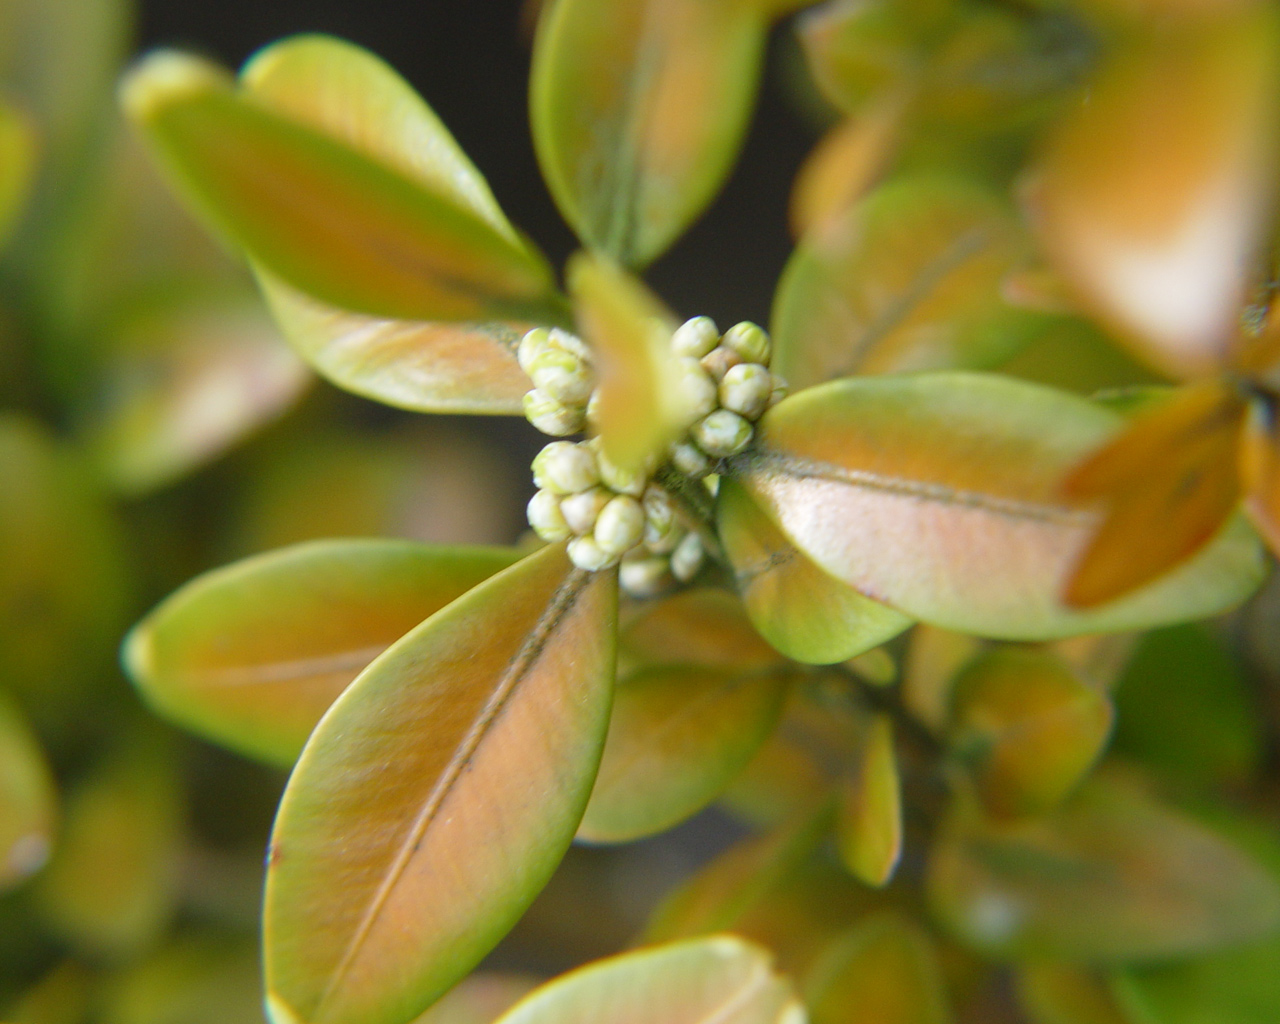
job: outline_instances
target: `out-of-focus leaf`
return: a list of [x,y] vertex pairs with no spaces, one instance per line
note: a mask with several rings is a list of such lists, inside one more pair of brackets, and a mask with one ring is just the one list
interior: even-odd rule
[[[435,323],[378,319],[335,309],[300,293],[269,274],[258,274],[280,325],[297,349],[319,372],[342,387],[388,404],[426,412],[518,413],[529,383],[513,355],[522,325],[495,323]],[[251,60],[241,75],[248,90],[278,111],[330,135],[417,180],[426,188],[453,200],[517,243],[520,238],[501,212],[486,183],[432,110],[394,70],[364,49],[327,36],[299,36],[266,48]]]
[[0,100],[0,247],[7,242],[10,233],[23,211],[36,171],[38,145],[34,127],[20,110]]
[[45,865],[51,848],[55,823],[57,798],[53,778],[39,743],[20,713],[0,690],[0,890],[14,886]]
[[270,1012],[277,1024],[411,1019],[473,968],[529,905],[567,849],[588,799],[606,733],[613,686],[617,589],[615,574],[575,571],[560,545],[539,550],[447,606],[382,654],[340,697],[312,735],[287,787],[273,833],[265,899],[264,947]]
[[853,658],[889,640],[909,626],[911,620],[899,612],[866,597],[818,567],[798,551],[733,479],[722,479],[717,501],[717,526],[725,552],[733,566],[739,593],[755,627],[777,650],[793,660],[811,664],[832,664]]
[[1019,1002],[1035,1024],[1134,1024],[1121,1009],[1104,978],[1086,968],[1070,964],[1044,962],[1028,964],[1020,968],[1017,977]]
[[886,715],[877,715],[870,724],[852,772],[842,785],[836,820],[837,845],[843,862],[855,877],[875,888],[887,885],[902,854],[903,830],[901,789],[891,721]]
[[1263,754],[1263,725],[1238,664],[1221,643],[1201,626],[1186,625],[1155,632],[1143,638],[1115,693],[1117,713],[1116,748],[1182,780],[1203,784],[1239,784],[1247,781],[1260,766]]
[[118,489],[134,495],[171,482],[192,468],[215,457],[250,430],[275,418],[299,396],[311,377],[257,308],[237,302],[143,312],[118,334],[95,420],[87,429],[105,475]]
[[1273,552],[1280,550],[1280,427],[1277,423],[1275,408],[1256,401],[1251,405],[1240,439],[1240,473],[1245,494],[1245,507],[1253,523],[1265,539]]
[[1045,324],[1042,316],[1009,306],[1000,295],[1001,280],[1026,251],[1026,242],[1013,218],[986,192],[959,179],[925,175],[899,179],[880,187],[828,228],[803,240],[781,278],[772,316],[775,351],[772,367],[798,389],[853,374],[910,370],[987,367],[1005,360]]
[[675,363],[670,343],[675,321],[659,300],[638,279],[601,257],[578,253],[569,263],[568,281],[580,333],[596,354],[599,377],[597,426],[605,455],[617,466],[629,472],[652,465],[690,424],[691,418],[681,402]]
[[927,884],[934,912],[961,940],[986,955],[1022,959],[1050,958],[1110,963],[1196,954],[1268,935],[1280,927],[1280,884],[1250,857],[1216,833],[1156,801],[1129,778],[1102,773],[1086,783],[1072,799],[1048,816],[1004,825],[983,821],[962,809],[947,823],[931,857]]
[[496,228],[452,193],[428,186],[396,165],[381,161],[299,119],[286,116],[250,92],[237,92],[222,71],[194,58],[163,51],[150,56],[126,78],[123,88],[125,108],[144,132],[174,185],[216,230],[242,248],[253,261],[305,293],[343,309],[375,316],[422,320],[559,319],[560,313],[549,268],[527,244]]
[[126,667],[151,704],[171,720],[248,755],[285,766],[292,765],[316,722],[348,684],[390,645],[441,608],[516,560],[516,551],[503,548],[441,547],[396,540],[338,540],[307,543],[258,556],[198,577],[161,604],[130,635],[123,651]]
[[1028,197],[1046,252],[1079,295],[1123,335],[1140,357],[1161,371],[1179,376],[1196,376],[1219,368],[1231,338],[1247,281],[1249,258],[1268,219],[1277,68],[1277,33],[1271,9],[1261,5],[1181,30],[1150,34],[1130,51],[1115,59],[1049,141]]
[[498,1024],[593,1024],[607,1018],[612,1024],[773,1024],[805,1024],[806,1014],[787,981],[772,971],[772,957],[762,949],[733,936],[723,935],[637,950],[590,964],[539,988],[501,1018]]
[[177,766],[169,749],[151,738],[129,738],[128,747],[70,790],[65,797],[63,826],[52,859],[36,885],[35,896],[47,926],[75,948],[93,956],[126,959],[142,951],[160,935],[175,911],[184,811]]
[[530,92],[531,120],[539,163],[558,206],[583,243],[629,266],[644,266],[662,253],[703,210],[722,185],[739,151],[754,99],[768,24],[756,4],[697,0],[621,0],[603,5],[592,0],[557,0],[543,11],[535,44]]
[[14,1024],[84,1024],[90,1018],[90,1010],[94,1000],[94,976],[88,968],[76,960],[68,959],[55,966],[22,992],[16,1001],[6,1008],[6,1019]]
[[699,666],[671,666],[638,671],[618,685],[600,770],[577,837],[592,842],[623,842],[664,831],[707,806],[746,765],[778,720],[790,678],[780,668],[745,673]]
[[645,605],[640,613],[627,624],[620,636],[620,655],[638,665],[697,665],[714,669],[752,671],[778,665],[778,655],[753,629],[740,601],[727,591],[710,588],[692,588]]
[[476,973],[465,979],[416,1020],[413,1024],[491,1024],[536,986],[536,980],[521,976],[490,973]]
[[1245,523],[1232,519],[1214,542],[1188,563],[1129,596],[1090,611],[1069,610],[1057,599],[1064,581],[1096,523],[1096,515],[1064,505],[1057,492],[1065,472],[1119,427],[1117,415],[1079,397],[1006,378],[956,372],[846,379],[800,392],[769,411],[757,427],[757,448],[734,459],[730,470],[796,546],[821,567],[871,597],[923,621],[964,632],[1010,639],[1043,639],[1087,632],[1121,631],[1213,614],[1242,600],[1259,583],[1260,547]]
[[912,921],[895,912],[882,912],[862,919],[849,932],[826,950],[805,981],[804,992],[813,1024],[948,1024],[952,1019],[936,952],[926,933]]
[[1105,515],[1078,562],[1064,591],[1064,600],[1076,607],[1090,607],[1113,599],[1183,563],[1219,533],[1223,524],[1240,500],[1240,483],[1236,456],[1238,440],[1246,408],[1233,391],[1215,380],[1187,387],[1151,409],[1139,413],[1129,428],[1071,470],[1062,487],[1066,497],[1078,501],[1102,501]]
[[1041,813],[1058,804],[1077,784],[1097,759],[1109,737],[1114,714],[1107,696],[1075,674],[1054,652],[1044,648],[993,647],[966,665],[955,684],[950,744],[974,774],[979,796],[990,814],[1005,817]]
[[[1027,380],[1086,395],[1155,384],[1157,380],[1151,371],[1135,362],[1124,348],[1117,346],[1093,323],[1080,317],[1063,317],[1057,319],[1008,361],[999,366],[999,372]],[[1010,280],[1006,278],[1003,294],[1010,298]]]
[[207,935],[188,934],[172,942],[138,964],[130,967],[104,983],[97,1019],[104,1024],[229,1024],[260,1024],[263,1020],[260,972],[254,944]]
[[904,704],[918,720],[936,734],[943,732],[949,720],[954,684],[962,668],[983,650],[985,644],[976,638],[925,624],[918,624],[911,634],[904,670],[902,697]]

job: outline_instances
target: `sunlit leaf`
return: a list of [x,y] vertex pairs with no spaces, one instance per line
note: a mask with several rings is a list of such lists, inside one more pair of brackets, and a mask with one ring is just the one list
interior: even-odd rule
[[0,891],[20,882],[44,866],[50,851],[55,823],[57,798],[52,774],[37,740],[18,710],[0,690]]
[[855,877],[873,887],[882,887],[890,880],[902,854],[903,833],[901,788],[891,720],[886,715],[878,715],[871,721],[851,775],[842,785],[836,820],[837,844],[842,860]]
[[354,146],[284,114],[250,92],[237,90],[220,70],[196,59],[162,51],[147,58],[124,82],[125,109],[144,132],[174,185],[217,231],[241,247],[253,261],[305,293],[343,309],[377,316],[424,320],[540,319],[560,316],[548,267],[525,243],[500,230],[451,193],[432,188],[398,166],[371,158]]
[[557,0],[543,11],[535,44],[530,92],[531,119],[540,166],[558,206],[583,243],[629,266],[644,266],[663,252],[715,196],[736,158],[753,104],[768,23],[755,4],[675,0],[624,0],[603,4],[590,0]]
[[467,977],[421,1016],[413,1024],[491,1024],[520,999],[536,986],[536,980],[522,976],[480,972]]
[[1154,33],[1114,60],[1048,142],[1028,197],[1047,254],[1077,293],[1125,337],[1138,355],[1163,372],[1191,377],[1218,368],[1225,354],[1247,283],[1247,264],[1267,220],[1277,67],[1277,34],[1271,10],[1262,6],[1176,31]]
[[866,597],[819,568],[796,549],[733,479],[721,481],[717,506],[717,523],[721,541],[733,566],[737,586],[748,614],[759,633],[785,656],[804,663],[832,664],[853,658],[892,638],[910,625],[910,619],[895,610]]
[[1096,524],[1095,514],[1066,506],[1058,495],[1059,482],[1068,469],[1117,430],[1119,416],[1078,397],[1006,378],[961,373],[852,378],[805,390],[777,405],[758,424],[756,449],[734,459],[731,471],[799,549],[827,571],[872,597],[923,621],[964,632],[1011,639],[1041,639],[1078,633],[1126,630],[1213,614],[1242,600],[1259,582],[1260,548],[1246,525],[1233,519],[1214,542],[1192,560],[1132,595],[1087,612],[1065,609],[1057,599],[1061,587]]
[[292,765],[316,722],[348,684],[390,645],[441,608],[516,560],[515,550],[502,548],[442,547],[392,540],[338,540],[308,543],[258,556],[198,577],[169,598],[132,632],[125,646],[125,665],[151,704],[169,719],[241,752],[284,766]]
[[1000,817],[1041,813],[1058,804],[1079,782],[1100,754],[1110,734],[1114,710],[1104,694],[1076,674],[1050,650],[1041,648],[997,647],[982,653],[965,667],[955,684],[950,740],[954,750],[973,773],[981,799],[989,812]]
[[708,805],[747,763],[778,720],[790,678],[778,668],[746,673],[700,666],[673,666],[643,670],[622,681],[618,687],[601,766],[577,837],[591,842],[624,842],[666,830]]
[[1007,305],[1000,293],[1001,280],[1026,251],[1026,242],[1014,220],[991,195],[961,180],[927,175],[897,179],[879,188],[828,228],[806,238],[793,254],[780,282],[772,317],[775,348],[773,367],[796,389],[852,374],[959,367],[977,369],[1005,360],[1043,326],[1044,317]]
[[1027,964],[1018,971],[1018,1000],[1035,1024],[1133,1024],[1118,1006],[1105,978],[1083,967],[1053,962]]
[[805,980],[804,992],[814,1024],[947,1024],[952,1020],[937,955],[927,934],[915,923],[895,912],[885,912],[864,918],[825,952]]
[[34,127],[20,110],[0,100],[0,246],[8,241],[9,234],[23,211],[36,169],[38,146]]
[[986,955],[1023,959],[1052,958],[1098,962],[1119,962],[1194,954],[1264,936],[1280,928],[1280,884],[1251,858],[1216,833],[1156,801],[1133,782],[1113,775],[1100,775],[1086,783],[1075,797],[1048,816],[1005,825],[989,824],[961,811],[950,820],[932,854],[927,883],[934,912],[965,942]]
[[321,721],[298,762],[283,799],[273,834],[265,900],[264,944],[269,1006],[276,1024],[409,1020],[472,969],[529,905],[567,849],[587,801],[604,740],[612,694],[617,590],[614,574],[575,571],[560,545],[541,550],[468,592],[395,644],[358,677]]
[[260,972],[254,944],[200,933],[184,935],[109,980],[100,990],[100,1008],[95,1018],[105,1024],[225,1024],[230,1021],[257,1024],[262,1021]]
[[772,957],[765,951],[734,936],[721,935],[641,949],[587,965],[539,988],[500,1019],[499,1024],[593,1024],[607,1018],[612,1024],[802,1024],[808,1019],[789,983],[772,970]]
[[687,589],[647,605],[627,624],[620,637],[620,655],[639,665],[697,665],[716,669],[750,671],[777,665],[779,656],[753,629],[741,602],[727,591],[708,587]]

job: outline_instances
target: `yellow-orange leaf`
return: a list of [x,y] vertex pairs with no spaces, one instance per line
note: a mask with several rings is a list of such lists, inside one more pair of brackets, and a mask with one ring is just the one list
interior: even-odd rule
[[892,876],[902,853],[903,830],[900,783],[891,722],[886,715],[878,715],[871,723],[852,774],[843,784],[837,816],[837,842],[844,863],[857,878],[874,887],[885,886]]
[[620,655],[640,665],[696,665],[719,669],[756,670],[779,664],[779,656],[753,629],[740,601],[729,591],[707,587],[684,590],[648,605],[627,624],[620,637]]

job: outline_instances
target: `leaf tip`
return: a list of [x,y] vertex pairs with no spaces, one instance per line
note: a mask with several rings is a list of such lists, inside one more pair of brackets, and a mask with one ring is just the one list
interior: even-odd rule
[[265,1006],[267,1017],[271,1024],[306,1024],[295,1012],[276,992],[268,991],[265,997]]
[[134,124],[144,125],[152,121],[167,107],[192,95],[227,88],[229,81],[228,73],[211,62],[189,54],[171,50],[157,50],[145,56],[122,77],[119,89],[119,100],[124,112]]

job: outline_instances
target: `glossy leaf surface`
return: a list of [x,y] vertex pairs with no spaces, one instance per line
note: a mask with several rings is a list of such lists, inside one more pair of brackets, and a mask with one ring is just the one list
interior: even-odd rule
[[796,546],[823,568],[867,595],[924,621],[963,632],[1013,639],[1041,639],[1078,633],[1125,630],[1207,615],[1240,601],[1258,584],[1259,546],[1244,523],[1233,521],[1197,558],[1136,593],[1087,613],[1063,608],[1057,594],[1097,520],[1091,514],[1066,506],[1058,496],[1058,482],[1071,466],[1117,430],[1118,416],[1079,397],[1010,379],[973,374],[941,373],[849,379],[802,391],[769,411],[758,426],[756,450],[734,460],[733,473]]
[[717,502],[717,524],[722,545],[734,569],[735,580],[744,605],[756,629],[778,651],[794,660],[809,664],[832,664],[853,658],[891,639],[910,625],[911,620],[894,609],[870,599],[824,571],[798,551],[733,478],[722,479]]
[[903,839],[902,802],[901,788],[891,720],[886,715],[876,715],[868,728],[851,774],[842,785],[836,820],[837,843],[842,861],[855,877],[874,887],[882,887],[890,880],[901,856]]
[[316,723],[347,685],[388,647],[441,608],[516,560],[516,551],[503,548],[445,547],[390,540],[338,540],[307,543],[257,556],[197,577],[160,605],[129,635],[124,654],[126,667],[151,704],[171,720],[243,753],[284,766],[292,765]]
[[549,878],[571,840],[590,793],[605,735],[613,686],[617,582],[611,573],[587,574],[573,569],[560,545],[541,550],[468,592],[395,644],[352,684],[321,722],[300,759],[283,799],[273,834],[265,904],[264,942],[269,1006],[276,1024],[410,1020],[466,974],[506,932]]
[[43,867],[51,849],[57,809],[57,796],[51,771],[36,738],[16,707],[0,691],[0,891],[15,885]]
[[747,671],[764,669],[779,663],[778,655],[753,629],[741,602],[728,591],[707,587],[683,590],[646,606],[627,624],[620,636],[620,655],[638,665],[698,665],[715,669]]
[[698,0],[626,0],[605,4],[589,0],[557,0],[544,10],[535,45],[530,93],[532,127],[540,166],[561,211],[585,246],[604,252],[625,265],[644,266],[662,253],[714,197],[729,172],[742,141],[755,94],[767,26],[763,13],[753,4]]
[[1264,936],[1280,927],[1280,884],[1253,859],[1214,832],[1157,802],[1130,780],[1101,775],[1087,783],[1073,799],[1046,817],[1008,825],[985,824],[962,813],[955,816],[932,853],[928,883],[933,910],[964,942],[986,955],[1029,959],[1046,957],[1099,962],[1129,961],[1195,954]]
[[773,1024],[803,1024],[808,1018],[788,982],[772,971],[772,958],[766,951],[733,936],[722,935],[636,950],[585,966],[538,989],[501,1018],[498,1024],[592,1024],[607,1019],[613,1024]]
[[780,668],[746,673],[696,666],[676,666],[642,670],[619,683],[599,773],[577,837],[591,842],[623,842],[664,831],[707,806],[743,768],[778,721],[789,677]]
[[772,367],[797,389],[858,373],[986,367],[1004,360],[1043,326],[1043,317],[1010,307],[1000,295],[1000,281],[1025,252],[1026,242],[1013,219],[992,196],[965,181],[936,176],[918,176],[896,180],[879,188],[834,223],[801,241],[780,282],[772,316],[775,351]]
[[554,315],[556,307],[550,273],[540,257],[448,194],[425,186],[400,168],[368,157],[355,147],[273,109],[270,104],[233,88],[218,70],[195,59],[163,52],[152,55],[125,80],[124,100],[131,117],[142,128],[174,184],[219,233],[233,241],[257,263],[305,293],[352,312],[408,319],[481,320]]

